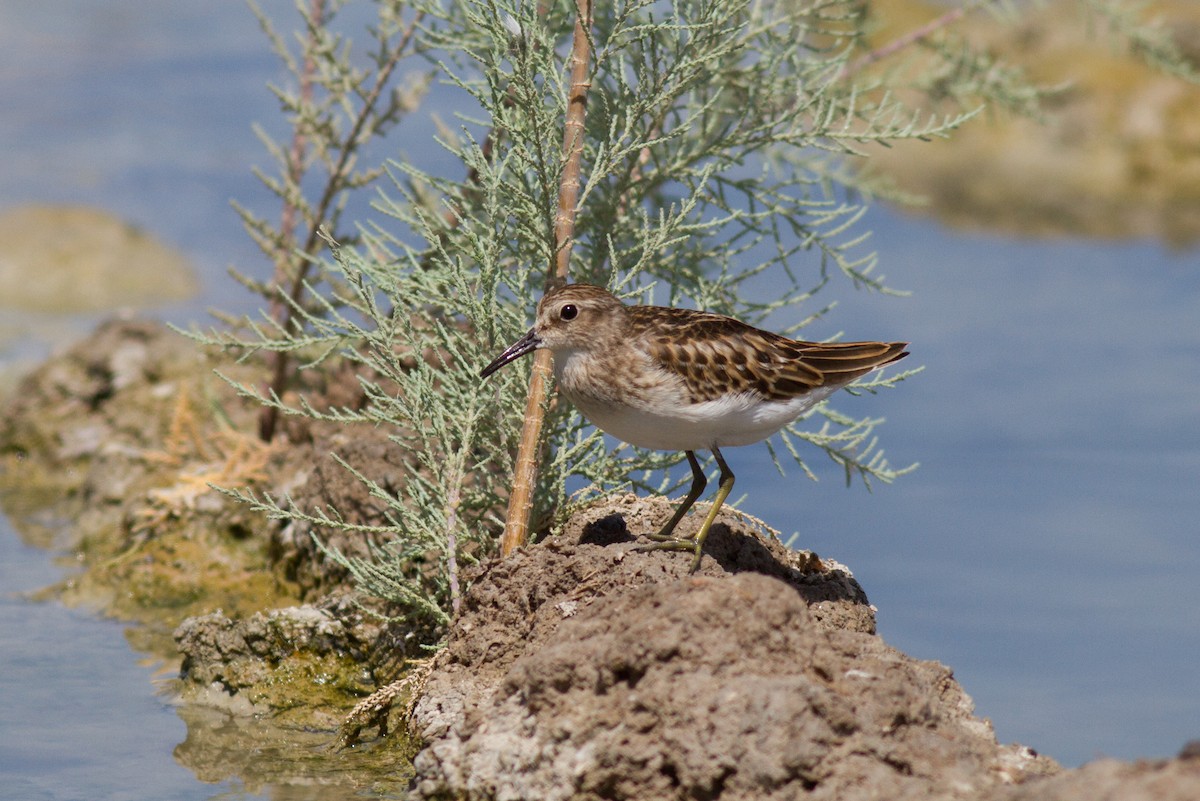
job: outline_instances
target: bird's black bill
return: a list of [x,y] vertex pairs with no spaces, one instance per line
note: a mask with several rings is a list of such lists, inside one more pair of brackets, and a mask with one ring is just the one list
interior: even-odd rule
[[503,366],[538,348],[543,344],[533,328],[520,339],[514,343],[492,362],[480,371],[480,378],[486,378]]

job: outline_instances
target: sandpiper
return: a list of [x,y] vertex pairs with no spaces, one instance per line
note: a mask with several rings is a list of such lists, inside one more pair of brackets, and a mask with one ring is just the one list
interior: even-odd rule
[[[764,440],[853,380],[908,355],[905,342],[817,343],[790,339],[718,314],[679,308],[626,305],[604,288],[586,284],[573,284],[549,291],[539,302],[535,326],[481,371],[482,378],[524,355],[542,347],[552,350],[557,387],[596,428],[635,446],[652,449],[684,451],[692,471],[691,489],[666,525],[650,537],[656,543],[642,548],[693,551],[691,573],[699,567],[706,537],[736,478],[721,454],[720,447],[745,445]],[[692,538],[675,538],[674,529],[708,484],[695,454],[697,450],[711,450],[720,469],[720,485],[705,521]]]

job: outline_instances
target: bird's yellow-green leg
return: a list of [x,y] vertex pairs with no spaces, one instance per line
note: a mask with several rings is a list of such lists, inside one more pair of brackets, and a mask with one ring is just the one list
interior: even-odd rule
[[718,449],[714,447],[712,451],[720,468],[720,480],[719,487],[709,512],[703,524],[695,537],[694,557],[689,572],[694,574],[698,569],[701,561],[703,545],[711,527],[724,502],[733,488],[735,477],[733,473],[729,468]]
[[[687,450],[685,454],[693,473],[693,481],[688,493],[666,525],[656,533],[646,536],[660,543],[684,543],[691,548],[691,541],[679,540],[673,536],[673,531],[679,522],[704,490],[707,484],[707,480],[693,451]],[[660,549],[659,546],[647,546],[647,549]]]
[[706,519],[699,530],[693,538],[684,539],[674,538],[671,533],[678,522],[702,492],[707,482],[692,451],[686,451],[693,473],[693,485],[684,501],[673,517],[662,530],[649,538],[657,540],[656,544],[638,547],[638,550],[690,550],[695,553],[689,572],[696,572],[701,562],[703,545],[710,529],[724,502],[733,488],[735,476],[724,460],[719,450],[715,446],[712,451],[720,469],[720,481],[719,488]]

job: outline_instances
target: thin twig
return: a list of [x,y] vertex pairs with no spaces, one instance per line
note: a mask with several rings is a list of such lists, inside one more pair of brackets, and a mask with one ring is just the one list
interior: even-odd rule
[[842,76],[853,75],[870,65],[884,59],[950,25],[962,18],[969,12],[983,5],[995,2],[995,0],[975,0],[951,10],[925,24],[862,56],[850,63],[843,69]]
[[[299,209],[296,200],[289,194],[283,198],[279,234],[272,280],[272,287],[281,288],[288,282]],[[314,95],[315,75],[317,67],[315,55],[317,31],[325,22],[325,0],[313,0],[309,16],[309,28],[299,86],[299,108],[308,108]],[[287,186],[299,187],[304,171],[304,161],[308,144],[304,126],[297,122],[287,156]],[[283,352],[275,351],[266,355],[271,378],[264,382],[264,395],[273,389],[281,391],[281,377],[286,373],[287,357]],[[259,413],[259,433],[262,440],[268,442],[272,439],[277,422],[277,410],[267,405]],[[271,319],[282,326],[290,319],[290,310],[284,298],[277,291],[270,297],[269,314]]]
[[[331,206],[345,185],[352,159],[360,147],[359,140],[367,123],[374,118],[375,107],[389,83],[391,74],[402,58],[425,13],[417,12],[377,73],[375,82],[363,100],[363,104],[355,118],[350,130],[338,145],[338,159],[331,171],[310,223],[310,229],[302,251],[305,257],[300,260],[288,291],[289,303],[280,298],[272,302],[271,315],[281,329],[286,330],[291,324],[294,311],[302,301],[306,282],[320,239],[320,231]],[[289,353],[275,350],[269,356],[270,381],[264,396],[282,396],[288,382],[290,365]],[[278,423],[278,409],[274,406],[265,406],[259,417],[260,438],[269,442],[273,437]],[[323,8],[323,0],[314,0],[314,9]],[[309,60],[306,56],[305,69],[307,74]],[[276,283],[276,287],[282,289],[282,283]],[[314,17],[314,24],[320,21]]]
[[[574,32],[571,83],[565,122],[563,150],[565,161],[559,188],[558,211],[555,220],[555,257],[547,270],[546,290],[566,283],[574,235],[575,219],[581,181],[582,161],[591,51],[589,33],[592,23],[592,0],[577,0],[577,15]],[[508,555],[527,542],[533,488],[536,482],[537,458],[543,425],[551,359],[549,351],[541,348],[535,356],[521,439],[514,469],[514,483],[508,506],[505,529],[501,542],[501,555]]]
[[[439,245],[445,245],[450,235],[464,221],[465,209],[448,198],[442,220],[444,227],[439,234]],[[505,135],[504,129],[494,124],[489,130],[480,148],[480,155],[483,163],[491,165],[494,152]],[[473,165],[468,170],[463,186],[463,200],[470,200],[481,196],[481,173],[479,167]],[[509,83],[502,104],[507,109],[513,109],[518,103],[515,84]],[[430,247],[421,262],[422,269],[428,269],[438,249]],[[527,60],[528,56],[525,48],[531,46],[531,42],[521,41],[515,45],[516,53]],[[539,19],[544,20],[549,10],[545,3],[539,3],[535,9]]]
[[459,613],[461,605],[461,595],[457,557],[457,538],[456,531],[458,523],[458,509],[461,502],[462,479],[452,483],[447,502],[450,513],[446,522],[447,540],[446,550],[447,560],[447,570],[452,612],[456,618]]

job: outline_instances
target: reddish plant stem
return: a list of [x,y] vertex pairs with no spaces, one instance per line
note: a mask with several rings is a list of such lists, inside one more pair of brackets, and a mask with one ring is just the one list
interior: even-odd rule
[[[564,130],[563,151],[566,160],[560,181],[557,213],[554,226],[555,240],[554,258],[548,269],[546,290],[566,283],[574,234],[576,211],[581,183],[582,161],[591,51],[588,33],[592,24],[592,0],[577,0],[577,16],[574,31],[571,79]],[[523,427],[514,469],[514,483],[507,511],[505,529],[501,541],[501,554],[506,556],[526,543],[543,425],[551,362],[550,352],[541,348],[535,355]]]
[[842,76],[855,74],[870,65],[884,59],[950,25],[962,18],[969,12],[982,5],[992,2],[994,0],[976,0],[953,9],[923,25],[864,55],[847,65],[843,71]]
[[[291,250],[295,242],[295,231],[300,210],[292,198],[284,197],[271,285],[278,290],[288,284],[293,255]],[[299,95],[301,108],[309,106],[314,95],[314,76],[316,72],[315,45],[315,29],[324,24],[325,0],[313,0],[310,10],[310,26],[305,55],[300,76]],[[288,186],[298,186],[303,176],[308,142],[303,126],[296,123],[287,156],[286,170]],[[267,365],[270,376],[263,386],[264,394],[281,390],[286,375],[288,358],[283,352],[275,351],[267,354]],[[261,440],[269,442],[273,437],[277,422],[277,409],[265,406],[259,413],[259,432]],[[284,327],[291,317],[287,302],[276,291],[270,298],[269,309],[270,319]]]
[[[388,87],[391,75],[404,55],[424,13],[418,11],[376,74],[376,80],[367,94],[350,130],[337,146],[338,158],[330,173],[311,220],[307,238],[301,251],[305,257],[298,260],[294,275],[288,276],[288,260],[294,256],[287,249],[294,238],[291,234],[282,241],[275,276],[275,287],[280,290],[290,281],[287,293],[290,303],[282,298],[272,299],[271,318],[285,331],[292,323],[294,310],[303,300],[305,284],[321,239],[321,228],[339,192],[344,189],[366,125],[375,118],[375,108],[384,91]],[[268,364],[271,376],[263,394],[267,396],[282,396],[290,376],[290,357],[286,352],[277,351],[270,354]],[[262,410],[259,420],[260,437],[265,441],[272,440],[278,424],[278,409],[268,405]],[[305,58],[304,74],[308,81],[310,99],[312,88],[311,75],[308,71],[312,55]],[[294,218],[296,210],[293,204],[286,203],[283,219],[287,220],[290,209]],[[295,151],[296,139],[301,139],[300,154],[304,150],[303,133],[298,130],[292,143]],[[313,10],[324,8],[324,0],[313,0]],[[289,180],[293,177],[292,166],[289,162]],[[292,185],[299,187],[298,175]],[[300,168],[302,175],[302,162],[296,161]]]
[[448,500],[448,506],[451,511],[446,523],[447,539],[447,548],[446,552],[448,580],[451,600],[451,608],[454,616],[458,616],[461,606],[461,595],[457,557],[457,545],[456,528],[458,521],[458,509],[461,502],[462,479],[452,486]]

